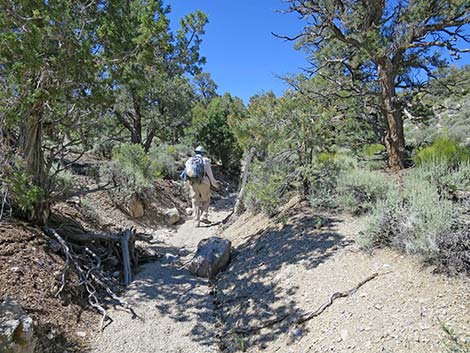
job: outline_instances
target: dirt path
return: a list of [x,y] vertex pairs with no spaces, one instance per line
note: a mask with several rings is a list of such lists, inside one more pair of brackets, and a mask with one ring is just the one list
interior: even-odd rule
[[[116,311],[111,313],[114,321],[98,339],[94,353],[139,353],[258,352],[300,353],[321,352],[447,352],[444,325],[467,337],[470,331],[470,284],[468,279],[457,279],[435,274],[430,267],[424,267],[415,259],[387,249],[377,251],[370,255],[358,250],[354,241],[363,224],[360,219],[342,216],[319,215],[304,203],[293,200],[274,220],[265,216],[245,214],[221,235],[231,241],[235,249],[229,268],[218,276],[214,287],[209,286],[207,281],[192,276],[177,263],[172,263],[172,258],[185,249],[192,254],[201,238],[219,234],[218,227],[196,228],[191,220],[175,228],[163,228],[154,232],[154,238],[158,240],[158,252],[170,254],[160,261],[146,265],[133,281],[125,297],[133,306],[140,318],[133,320],[128,313]],[[350,289],[373,273],[381,274],[364,285],[353,295],[338,299],[318,317],[298,326],[292,324],[292,320],[325,304],[333,293]],[[225,199],[217,201],[211,215],[213,221],[219,221],[227,215],[233,200]],[[284,318],[276,324],[259,330],[255,328],[277,318]]]
[[[216,290],[218,318],[221,324],[224,353],[242,350],[249,352],[305,353],[310,352],[392,352],[397,353],[452,352],[445,347],[449,340],[441,326],[449,327],[462,337],[470,337],[470,284],[468,279],[451,278],[433,273],[432,268],[424,266],[416,259],[388,249],[377,250],[371,255],[358,250],[354,241],[363,226],[361,219],[344,216],[321,215],[310,209],[307,204],[294,202],[272,221],[261,215],[244,215],[224,234],[238,250],[228,269],[218,277]],[[347,291],[374,273],[380,274],[349,297],[338,299],[319,316],[300,325],[293,325],[292,321],[308,312],[315,310],[328,301],[333,293]],[[285,318],[278,323],[259,330],[253,329],[278,318]]]
[[[153,231],[154,239],[159,241],[156,250],[165,255],[161,261],[146,264],[134,279],[124,297],[133,307],[139,318],[134,319],[126,312],[114,310],[110,313],[114,321],[107,327],[94,344],[93,353],[150,353],[161,352],[202,353],[219,351],[215,336],[215,320],[211,292],[208,281],[190,275],[188,271],[181,268],[181,263],[188,259],[190,255],[181,256],[181,249],[185,249],[191,254],[196,248],[199,241],[204,238],[215,235],[218,229],[216,226],[195,228],[193,220],[188,220],[180,226],[163,228]],[[233,200],[228,198],[217,201],[211,209],[209,219],[215,223],[223,219],[228,213]]]

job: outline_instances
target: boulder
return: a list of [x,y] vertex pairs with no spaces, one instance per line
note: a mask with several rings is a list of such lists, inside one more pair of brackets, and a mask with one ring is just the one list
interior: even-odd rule
[[172,208],[170,209],[164,210],[163,213],[165,217],[166,223],[170,225],[173,225],[179,222],[180,218],[180,215],[178,210],[176,209],[178,208]]
[[22,309],[16,302],[10,299],[8,299],[0,303],[0,352],[5,353],[33,353],[35,348],[36,340],[33,330],[33,321]]
[[187,269],[192,273],[198,276],[203,277],[210,278],[216,275],[228,265],[230,259],[231,245],[230,241],[219,237],[212,237],[201,240],[198,245],[197,252],[187,265]]
[[140,218],[144,216],[144,207],[142,201],[141,201],[137,199],[134,199],[130,201],[129,206],[129,212],[131,216],[135,219]]

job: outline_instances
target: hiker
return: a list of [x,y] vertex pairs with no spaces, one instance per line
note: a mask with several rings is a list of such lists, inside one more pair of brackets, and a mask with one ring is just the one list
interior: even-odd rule
[[210,159],[204,157],[205,150],[202,146],[198,146],[195,150],[195,155],[188,160],[185,165],[185,169],[182,174],[184,180],[188,182],[190,190],[190,195],[192,203],[192,214],[197,223],[198,228],[201,222],[206,223],[211,223],[208,219],[208,215],[211,193],[211,184],[215,189],[220,189],[220,184],[214,177],[212,172]]

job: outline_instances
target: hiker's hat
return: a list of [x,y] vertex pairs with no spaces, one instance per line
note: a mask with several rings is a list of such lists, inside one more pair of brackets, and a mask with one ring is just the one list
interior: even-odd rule
[[196,146],[195,153],[197,153],[201,154],[205,153],[205,150],[203,146],[198,146],[197,148]]

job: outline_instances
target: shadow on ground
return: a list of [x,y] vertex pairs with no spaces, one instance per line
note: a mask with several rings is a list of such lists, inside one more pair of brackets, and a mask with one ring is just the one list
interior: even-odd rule
[[[340,248],[350,243],[333,230],[337,221],[333,219],[324,219],[312,214],[310,210],[305,209],[284,219],[285,224],[281,229],[273,228],[261,231],[253,236],[239,248],[228,270],[219,276],[217,284],[217,306],[218,318],[223,329],[221,335],[223,348],[230,352],[253,346],[263,349],[268,342],[276,340],[280,334],[288,332],[290,328],[289,319],[305,313],[294,300],[298,287],[290,284],[290,277],[295,276],[296,266],[302,266],[306,269],[313,269],[331,257]],[[253,329],[267,322],[282,317],[288,318],[266,330]],[[235,333],[240,330],[249,332]]]

